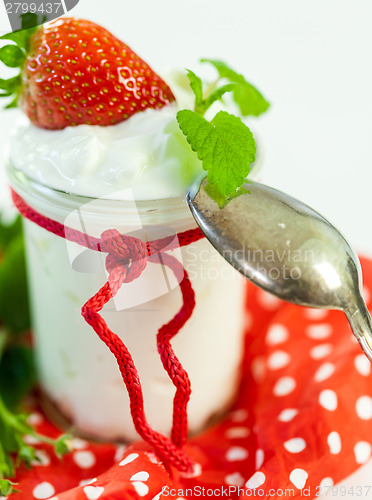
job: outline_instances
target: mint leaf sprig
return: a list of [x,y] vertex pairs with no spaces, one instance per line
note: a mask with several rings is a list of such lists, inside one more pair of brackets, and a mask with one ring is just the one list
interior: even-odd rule
[[233,98],[239,108],[241,116],[258,116],[268,109],[269,103],[259,91],[243,77],[222,61],[203,59],[202,62],[207,62],[213,65],[218,72],[218,79],[204,91],[202,79],[189,69],[187,75],[192,90],[195,96],[195,110],[184,109],[177,113],[177,121],[180,128],[194,152],[202,162],[202,168],[208,172],[208,183],[205,188],[208,195],[222,208],[232,199],[248,191],[241,187],[250,171],[251,164],[255,161],[256,147],[253,135],[249,128],[242,122],[241,118],[225,111],[218,112],[210,122],[203,116],[216,101],[221,100],[226,93],[233,93]]

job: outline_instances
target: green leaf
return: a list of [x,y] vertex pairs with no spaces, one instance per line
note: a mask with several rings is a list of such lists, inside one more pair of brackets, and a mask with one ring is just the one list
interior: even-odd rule
[[182,110],[177,113],[177,120],[180,127],[191,147],[201,161],[204,169],[208,172],[208,181],[212,184],[217,186],[223,197],[228,197],[241,187],[250,170],[250,164],[254,162],[256,149],[253,135],[247,126],[242,123],[241,119],[222,110],[209,122],[195,111],[187,110]]
[[55,449],[58,456],[61,457],[65,455],[73,450],[72,436],[68,434],[63,434],[55,443]]
[[218,88],[215,90],[208,96],[206,98],[203,102],[203,109],[202,114],[204,114],[209,107],[215,102],[222,99],[222,98],[225,93],[233,91],[237,85],[232,83],[233,84],[227,84]]
[[18,45],[17,46],[25,50],[27,50],[29,45],[29,40],[32,34],[34,33],[35,29],[31,29],[33,30],[20,30],[3,35],[0,38],[0,40],[9,40],[14,42]]
[[13,489],[13,487],[15,484],[16,483],[12,483],[8,480],[4,479],[0,479],[0,495],[6,497],[16,490]]
[[42,18],[40,22],[37,13],[27,12],[23,14],[21,16],[21,22],[22,30],[28,30],[36,27],[43,22]]
[[0,40],[9,40],[15,42],[17,46],[27,52],[29,48],[30,38],[37,30],[39,25],[45,21],[44,17],[39,21],[37,14],[29,12],[21,15],[22,21],[21,20],[22,29],[1,36]]
[[259,90],[246,80],[243,75],[238,73],[221,60],[203,59],[200,61],[212,64],[219,73],[220,78],[224,78],[237,85],[234,90],[234,100],[238,105],[243,116],[253,115],[254,116],[258,116],[263,113],[269,108],[270,104],[259,91]]
[[18,94],[10,103],[5,106],[5,109],[10,109],[19,107],[18,106]]
[[242,116],[258,116],[263,113],[269,108],[270,104],[254,86],[246,82],[245,84],[240,86],[235,89],[234,94],[234,100],[238,105],[240,109]]
[[13,92],[19,87],[20,83],[20,75],[17,76],[12,78],[10,78],[5,80],[0,78],[0,89],[7,91],[11,91]]
[[[19,215],[9,224],[3,224],[0,222],[0,256],[11,243],[13,241],[18,237],[22,237],[22,219]],[[1,221],[1,213],[0,215],[0,219]]]
[[28,300],[23,238],[21,236],[16,238],[6,245],[6,251],[4,252],[0,266],[0,319],[4,326],[14,333],[21,333],[30,328],[30,320]]
[[220,209],[223,209],[231,200],[236,198],[244,194],[250,194],[250,191],[243,187],[238,188],[235,193],[226,198],[226,197],[222,195],[217,186],[212,184],[208,183],[204,188],[206,192],[218,205]]
[[21,400],[34,386],[36,382],[36,372],[33,354],[31,349],[27,347],[19,345],[11,345],[4,353],[0,365],[0,392],[4,402],[9,409],[13,410],[17,409]]
[[26,445],[22,445],[18,453],[18,459],[24,463],[29,469],[33,463],[31,462],[40,461],[37,456],[36,454],[36,450],[30,446]]
[[187,76],[189,80],[190,86],[193,91],[195,95],[195,109],[199,107],[202,104],[203,100],[203,95],[202,80],[193,72],[191,70],[187,70]]
[[16,45],[4,45],[0,50],[0,61],[4,63],[7,66],[13,68],[20,67],[22,64],[25,58],[24,52]]

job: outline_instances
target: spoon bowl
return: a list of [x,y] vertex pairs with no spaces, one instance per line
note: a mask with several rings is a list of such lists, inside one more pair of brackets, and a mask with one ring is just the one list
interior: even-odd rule
[[282,192],[260,183],[252,182],[243,186],[249,191],[233,199],[222,209],[208,196],[204,189],[205,180],[195,196],[187,194],[187,202],[196,221],[208,240],[227,261],[253,283],[283,300],[307,307],[342,310],[346,314],[354,333],[368,357],[372,362],[372,321],[361,293],[361,267],[357,256],[341,233],[324,217],[302,202]]

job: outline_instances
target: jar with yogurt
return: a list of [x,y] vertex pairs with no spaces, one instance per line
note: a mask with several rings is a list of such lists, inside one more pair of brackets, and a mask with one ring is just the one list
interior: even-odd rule
[[[195,223],[184,200],[187,189],[193,183],[199,183],[204,175],[200,163],[179,131],[175,117],[176,107],[169,105],[160,110],[146,110],[115,126],[101,128],[83,125],[53,132],[36,128],[25,119],[13,133],[9,158],[8,175],[12,187],[34,210],[51,219],[98,238],[105,230],[114,229],[147,241],[195,228]],[[107,280],[104,256],[58,237],[26,219],[24,224],[35,347],[40,384],[48,398],[76,429],[87,435],[110,440],[133,440],[137,438],[130,414],[129,402],[120,372],[112,355],[81,316],[81,307]],[[205,238],[172,252],[188,272],[196,297],[196,305],[191,318],[172,341],[173,349],[191,378],[192,393],[188,408],[189,432],[197,432],[232,403],[237,390],[243,353],[245,280],[214,249]],[[152,427],[167,435],[171,430],[174,388],[161,363],[156,346],[156,334],[159,328],[173,318],[180,308],[182,300],[177,280],[163,266],[150,262],[144,273],[132,283],[124,284],[118,295],[101,312],[109,326],[124,342],[133,356],[142,384],[147,418]]]

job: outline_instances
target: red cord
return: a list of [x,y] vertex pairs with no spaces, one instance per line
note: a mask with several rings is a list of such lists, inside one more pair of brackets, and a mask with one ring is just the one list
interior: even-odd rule
[[[103,232],[100,239],[85,234],[80,231],[65,226],[42,215],[30,207],[13,189],[11,192],[14,203],[21,215],[54,234],[96,251],[107,253],[106,266],[109,275],[108,280],[104,285],[82,308],[82,314],[84,318],[110,350],[115,357],[129,395],[131,414],[136,430],[143,440],[152,446],[162,460],[184,472],[192,472],[193,463],[182,448],[187,440],[187,406],[191,392],[189,377],[173,350],[170,341],[180,330],[190,317],[195,306],[195,295],[186,271],[178,260],[165,252],[180,246],[184,246],[199,240],[204,236],[199,228],[189,230],[174,236],[151,241],[146,244],[139,239],[120,234],[116,229]],[[113,298],[124,283],[128,283],[138,278],[146,267],[148,261],[155,263],[162,263],[171,269],[180,285],[183,301],[182,307],[173,319],[159,329],[157,336],[157,347],[164,367],[176,388],[173,406],[173,421],[171,439],[153,430],[148,423],[145,416],[142,390],[139,376],[130,353],[123,342],[108,326],[99,313],[107,302]]]

